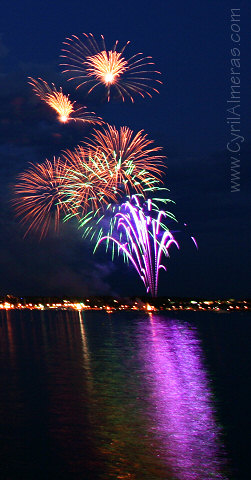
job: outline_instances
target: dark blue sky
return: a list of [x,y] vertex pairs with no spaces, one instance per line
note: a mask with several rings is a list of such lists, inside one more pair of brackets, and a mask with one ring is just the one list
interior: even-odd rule
[[[34,295],[112,293],[127,295],[144,294],[144,288],[134,271],[116,261],[112,264],[109,256],[102,252],[92,257],[91,248],[73,224],[63,225],[58,236],[52,234],[41,243],[36,237],[23,240],[23,232],[15,219],[9,203],[11,187],[18,173],[24,170],[30,162],[40,162],[60,153],[61,149],[72,147],[88,135],[88,129],[73,125],[60,125],[46,108],[36,100],[27,84],[27,76],[38,76],[65,86],[58,64],[61,45],[66,36],[91,32],[96,36],[104,35],[109,49],[118,38],[121,46],[131,40],[126,52],[130,55],[139,51],[152,56],[158,69],[162,72],[163,85],[152,100],[139,100],[132,104],[98,102],[96,97],[86,97],[84,89],[76,93],[68,83],[66,88],[78,102],[88,105],[107,121],[117,126],[126,125],[136,130],[144,129],[157,144],[163,146],[168,167],[166,181],[171,197],[176,203],[173,210],[179,220],[187,222],[199,245],[199,252],[195,250],[185,234],[180,236],[181,252],[172,251],[167,271],[160,279],[159,293],[163,295],[221,297],[250,297],[249,281],[250,263],[250,71],[249,55],[250,7],[247,2],[211,1],[131,1],[121,2],[45,1],[2,1],[1,5],[0,52],[0,129],[1,207],[0,294]],[[231,192],[231,155],[227,147],[231,134],[227,111],[231,85],[231,49],[236,46],[231,38],[233,23],[240,25],[240,46],[241,68],[237,69],[241,77],[240,92],[241,135],[245,139],[240,148],[240,192]],[[240,22],[231,22],[231,8],[240,8]]]

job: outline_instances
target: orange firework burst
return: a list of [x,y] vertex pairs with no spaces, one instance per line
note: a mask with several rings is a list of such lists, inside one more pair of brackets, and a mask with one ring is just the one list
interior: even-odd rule
[[164,164],[163,157],[157,153],[161,150],[161,147],[152,147],[153,141],[148,139],[146,134],[142,130],[135,134],[127,127],[121,127],[119,131],[113,126],[108,125],[101,131],[95,130],[91,141],[86,142],[84,147],[88,156],[91,161],[103,166],[102,177],[107,181],[107,185],[112,186],[114,190],[120,189],[127,194],[136,193],[134,192],[142,193],[147,189],[157,189],[160,182],[160,178],[163,173]]
[[107,86],[114,84],[121,75],[121,74],[125,72],[127,68],[127,61],[122,57],[121,53],[114,51],[103,51],[95,55],[88,57],[86,63],[85,61],[87,73],[91,76],[93,76],[102,83],[103,83]]
[[101,36],[102,42],[102,46],[100,47],[92,34],[84,34],[84,41],[81,41],[78,37],[74,35],[63,42],[66,47],[62,49],[63,53],[62,57],[67,59],[69,63],[60,64],[65,68],[62,72],[72,75],[68,80],[79,80],[80,82],[77,88],[83,85],[90,84],[89,93],[100,84],[106,85],[108,102],[110,99],[110,94],[111,86],[113,86],[123,101],[128,96],[133,103],[134,100],[133,95],[140,94],[143,98],[147,95],[151,97],[153,91],[159,93],[157,89],[151,85],[152,82],[163,83],[154,77],[155,74],[160,74],[160,72],[149,69],[149,65],[154,65],[150,57],[144,57],[142,53],[137,53],[128,59],[124,58],[123,53],[126,47],[131,42],[127,42],[120,52],[116,51],[118,43],[117,40],[112,50],[107,50],[103,36]]
[[87,156],[83,147],[77,146],[74,151],[66,150],[62,155],[66,165],[65,174],[65,180],[62,189],[66,203],[70,212],[67,217],[78,216],[86,213],[88,209],[96,210],[101,208],[109,202],[115,202],[117,192],[111,184],[106,180],[106,173],[107,167],[104,162]]
[[58,230],[60,215],[61,211],[66,212],[66,207],[64,203],[61,190],[65,177],[65,170],[66,166],[58,159],[54,157],[52,162],[46,159],[44,163],[35,165],[31,164],[32,166],[18,176],[18,181],[14,188],[14,198],[12,202],[17,216],[20,220],[21,224],[28,226],[25,236],[32,231],[40,234],[40,240],[47,235],[50,223],[54,223],[55,231]]
[[47,82],[40,78],[37,80],[29,77],[29,82],[32,86],[35,93],[43,101],[53,109],[57,112],[59,120],[64,123],[68,122],[70,120],[87,122],[88,123],[95,123],[99,124],[103,123],[102,119],[95,116],[94,112],[87,112],[85,109],[86,107],[75,108],[75,101],[71,102],[68,95],[63,94],[61,86],[59,92],[53,83],[51,88],[47,83]]

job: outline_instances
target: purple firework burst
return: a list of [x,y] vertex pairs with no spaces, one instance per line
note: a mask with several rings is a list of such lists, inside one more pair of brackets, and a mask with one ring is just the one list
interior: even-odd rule
[[143,206],[140,203],[138,196],[134,195],[131,199],[122,204],[120,212],[115,215],[115,224],[118,235],[118,238],[108,235],[103,237],[99,240],[98,245],[105,240],[109,243],[111,241],[118,246],[118,253],[123,253],[125,259],[131,262],[145,285],[147,292],[150,292],[153,297],[157,296],[159,273],[160,269],[167,269],[161,262],[162,256],[169,257],[169,248],[174,243],[178,249],[180,247],[171,232],[163,223],[163,219],[168,215],[162,210],[157,211],[152,209],[152,200],[147,200]]

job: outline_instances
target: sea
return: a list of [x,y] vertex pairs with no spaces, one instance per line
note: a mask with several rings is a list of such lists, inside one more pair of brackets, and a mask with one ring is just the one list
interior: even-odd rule
[[212,480],[249,480],[250,476],[250,457],[249,434],[250,399],[249,384],[251,313],[177,312],[146,313],[118,311],[111,313],[103,311],[9,311],[0,311],[0,480]]

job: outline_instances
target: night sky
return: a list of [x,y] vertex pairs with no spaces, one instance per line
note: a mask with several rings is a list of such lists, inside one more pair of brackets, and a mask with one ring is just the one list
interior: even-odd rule
[[[167,165],[166,185],[170,190],[169,196],[176,202],[171,209],[181,224],[188,223],[188,231],[179,233],[180,251],[172,249],[166,273],[160,274],[159,295],[176,296],[244,298],[250,296],[250,114],[250,67],[248,46],[250,5],[246,2],[212,1],[128,1],[123,2],[37,0],[33,1],[1,0],[0,54],[0,125],[1,199],[0,295],[89,295],[93,294],[144,295],[144,286],[133,269],[116,260],[112,263],[109,255],[102,248],[93,257],[91,244],[85,240],[74,222],[63,224],[57,236],[52,230],[43,242],[35,236],[23,239],[24,232],[15,217],[10,203],[12,188],[18,174],[28,167],[29,162],[42,162],[60,154],[61,149],[74,147],[90,133],[90,127],[73,124],[60,124],[51,110],[38,100],[27,83],[27,76],[41,77],[60,86],[75,100],[93,110],[106,121],[117,126],[126,125],[136,131],[143,129],[156,144],[163,147]],[[128,56],[140,52],[153,57],[157,70],[161,70],[163,84],[160,88],[160,94],[146,100],[136,99],[135,103],[106,102],[97,96],[87,96],[84,88],[76,92],[60,73],[59,62],[60,49],[65,38],[73,34],[79,36],[84,32],[92,32],[96,37],[103,34],[110,49],[118,38],[121,48],[129,39],[131,43],[126,50]],[[236,46],[231,39],[231,8],[240,8],[240,85],[241,99],[240,103],[241,135],[245,140],[240,142],[240,191],[231,192],[231,155],[226,146],[231,137],[227,111],[231,85],[231,49]],[[189,235],[195,236],[200,247],[197,252]]]

